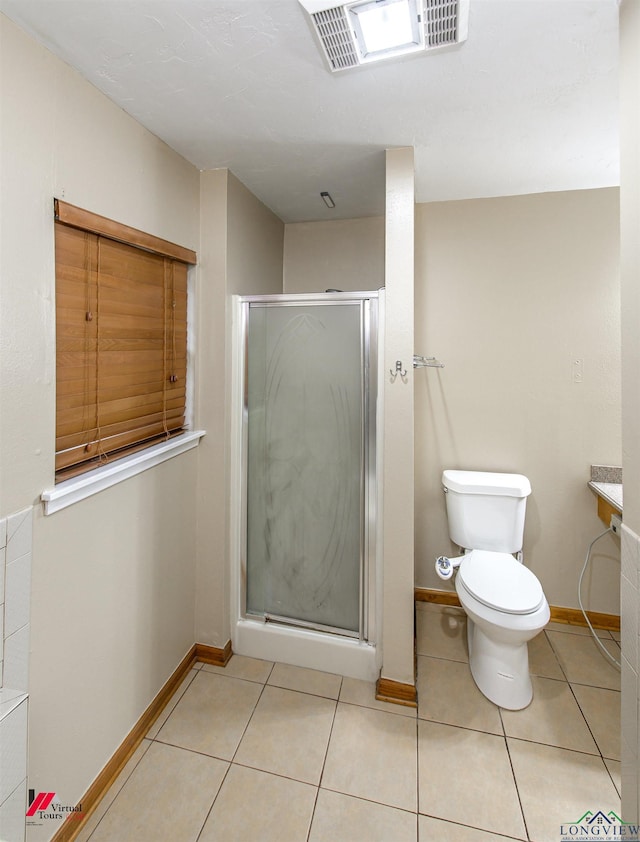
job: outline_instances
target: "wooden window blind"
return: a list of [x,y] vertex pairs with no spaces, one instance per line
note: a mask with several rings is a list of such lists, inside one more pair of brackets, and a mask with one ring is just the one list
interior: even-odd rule
[[187,264],[197,262],[192,251],[56,200],[55,216],[57,371],[56,441],[56,481],[60,481],[183,432],[185,421],[187,358]]

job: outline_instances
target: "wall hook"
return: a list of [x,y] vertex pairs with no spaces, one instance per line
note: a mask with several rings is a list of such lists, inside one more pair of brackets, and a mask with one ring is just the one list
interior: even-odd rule
[[395,370],[390,368],[390,373],[391,377],[395,379],[398,374],[403,378],[407,376],[407,371],[403,369],[403,365],[401,360],[397,360],[395,364]]

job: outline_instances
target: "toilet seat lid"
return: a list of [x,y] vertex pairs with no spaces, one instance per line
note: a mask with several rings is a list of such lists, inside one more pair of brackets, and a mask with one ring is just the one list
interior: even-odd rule
[[485,551],[474,550],[461,561],[458,574],[465,588],[473,597],[483,604],[502,612],[512,614],[529,614],[537,610],[544,600],[544,595],[540,582],[532,572],[510,554]]

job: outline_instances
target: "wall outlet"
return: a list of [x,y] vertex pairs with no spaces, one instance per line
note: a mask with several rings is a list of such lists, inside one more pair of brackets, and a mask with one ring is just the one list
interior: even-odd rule
[[619,535],[621,531],[622,522],[622,518],[616,514],[612,514],[610,521],[610,527],[611,531],[617,535]]

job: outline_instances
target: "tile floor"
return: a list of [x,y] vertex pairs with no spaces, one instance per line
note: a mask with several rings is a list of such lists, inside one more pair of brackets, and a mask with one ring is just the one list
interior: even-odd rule
[[[373,685],[334,675],[235,656],[224,669],[203,665],[193,668],[78,838],[78,842],[230,842],[252,840],[266,842],[488,842],[508,839],[554,842],[560,838],[560,825],[576,821],[588,810],[620,811],[620,678],[582,629],[552,624],[529,645],[535,699],[524,712],[499,710],[477,691],[468,671],[464,615],[457,609],[418,604],[417,612],[419,711],[375,701]],[[619,657],[619,645],[612,635],[602,631],[604,645]]]

